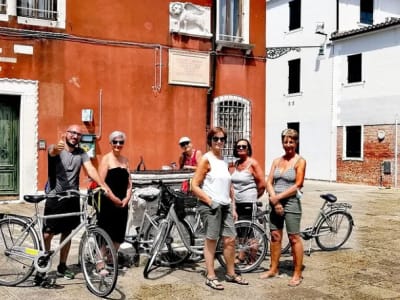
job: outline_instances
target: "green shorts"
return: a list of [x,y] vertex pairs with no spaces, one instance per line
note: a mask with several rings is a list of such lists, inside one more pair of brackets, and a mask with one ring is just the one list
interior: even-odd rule
[[270,213],[270,230],[278,230],[283,229],[284,225],[286,226],[286,230],[288,234],[299,234],[300,232],[301,213],[293,213],[287,212],[282,216],[280,216],[276,214],[274,209],[272,208],[271,212]]
[[221,205],[214,209],[211,209],[211,207],[201,202],[200,202],[198,208],[203,224],[205,231],[205,238],[212,240],[216,240],[222,236],[227,237],[235,237],[236,233],[231,207],[231,205]]

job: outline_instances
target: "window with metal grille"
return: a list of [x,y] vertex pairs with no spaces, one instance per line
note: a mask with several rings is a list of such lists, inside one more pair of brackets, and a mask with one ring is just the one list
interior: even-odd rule
[[290,2],[289,3],[289,30],[292,30],[300,28],[301,24],[301,0],[294,0]]
[[363,81],[362,80],[362,55],[360,54],[355,54],[357,55],[352,55],[348,56],[348,83],[359,82]]
[[17,0],[17,14],[18,16],[31,18],[51,20],[57,20],[57,0]]
[[248,23],[249,0],[219,0],[217,3],[217,40],[223,41],[227,41],[239,43],[248,43]]
[[223,153],[225,159],[229,162],[234,161],[233,151],[235,143],[238,139],[244,138],[250,141],[251,131],[250,133],[251,119],[251,111],[250,102],[242,97],[231,95],[217,97],[214,102],[214,125],[222,127],[227,131],[227,139]]
[[374,0],[360,0],[360,22],[366,24],[372,25],[373,23],[373,4]]

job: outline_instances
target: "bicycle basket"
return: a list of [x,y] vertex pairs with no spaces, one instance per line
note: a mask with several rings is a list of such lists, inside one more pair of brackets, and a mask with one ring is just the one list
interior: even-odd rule
[[189,208],[193,208],[197,206],[198,202],[198,200],[196,197],[192,196],[180,191],[173,191],[173,195],[175,207],[175,211],[178,217],[178,218],[183,219],[186,215],[186,211],[185,209]]

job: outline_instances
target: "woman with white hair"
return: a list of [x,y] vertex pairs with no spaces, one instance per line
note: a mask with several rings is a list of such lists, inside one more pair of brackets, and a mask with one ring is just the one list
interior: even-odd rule
[[113,131],[109,137],[111,151],[104,155],[99,166],[99,175],[107,184],[111,191],[107,195],[102,197],[98,219],[98,225],[108,233],[113,241],[116,250],[118,251],[120,245],[124,240],[125,233],[128,215],[128,204],[130,200],[132,191],[132,184],[130,178],[130,171],[128,159],[120,153],[123,149],[126,139],[126,134],[120,131]]

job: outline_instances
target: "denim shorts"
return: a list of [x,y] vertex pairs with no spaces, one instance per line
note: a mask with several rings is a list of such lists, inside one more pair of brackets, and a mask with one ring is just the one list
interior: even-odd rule
[[205,238],[212,240],[217,240],[220,236],[229,237],[235,237],[236,233],[231,207],[231,205],[219,205],[216,209],[211,209],[211,207],[204,203],[200,202],[198,208],[203,224],[205,231]]

